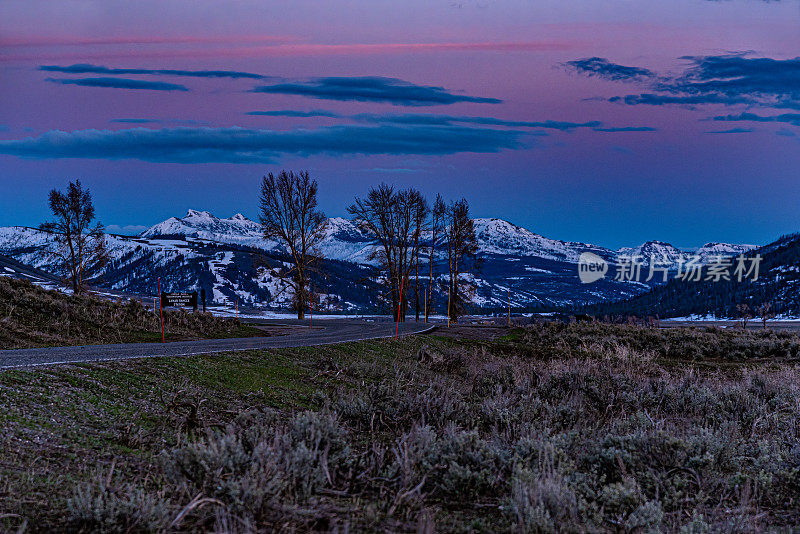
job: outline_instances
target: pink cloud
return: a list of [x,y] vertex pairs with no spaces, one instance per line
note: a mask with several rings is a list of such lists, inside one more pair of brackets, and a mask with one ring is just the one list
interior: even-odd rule
[[[66,52],[47,52],[10,55],[6,54],[0,57],[0,61],[63,59],[83,60],[109,58],[154,57],[274,57],[297,56],[350,55],[376,55],[429,52],[510,51],[542,51],[565,50],[579,46],[574,42],[544,41],[528,41],[524,42],[457,42],[431,43],[363,43],[341,44],[292,43],[278,42],[268,45],[241,46],[224,48],[180,49],[127,49],[122,51]],[[151,41],[134,41],[138,43],[158,43],[158,39]],[[169,40],[164,43],[193,42],[189,40],[183,41]],[[221,40],[209,42],[226,42]]]
[[264,35],[230,37],[226,36],[210,37],[179,36],[175,37],[136,37],[138,36],[88,38],[73,36],[43,37],[39,36],[31,37],[20,36],[0,38],[0,47],[38,47],[61,46],[91,46],[100,45],[153,44],[211,44],[218,43],[222,44],[237,43],[283,43],[293,41],[294,38],[286,36]]

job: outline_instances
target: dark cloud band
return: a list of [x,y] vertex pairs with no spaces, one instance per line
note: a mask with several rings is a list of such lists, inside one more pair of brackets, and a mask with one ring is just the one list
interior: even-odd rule
[[288,131],[260,130],[237,128],[188,128],[158,129],[136,128],[113,131],[109,130],[50,131],[35,138],[0,141],[0,153],[35,159],[71,158],[108,159],[135,159],[154,162],[192,163],[274,163],[280,155],[291,154],[304,156],[315,154],[344,155],[399,154],[438,155],[466,152],[488,153],[525,148],[524,133],[519,131],[460,127],[397,126],[393,125],[367,126],[349,125],[306,130],[300,129]]
[[638,80],[644,78],[649,78],[655,76],[653,72],[645,68],[626,66],[610,62],[607,58],[592,57],[577,60],[569,61],[565,63],[567,67],[585,75],[598,77],[614,81],[623,81]]
[[571,130],[576,128],[601,126],[600,121],[592,121],[580,123],[575,122],[547,120],[543,121],[519,121],[507,120],[490,117],[460,116],[433,114],[403,114],[399,115],[387,114],[360,114],[351,116],[353,119],[366,122],[444,126],[458,124],[473,124],[490,126],[536,128],[563,130]]
[[163,82],[156,82],[130,79],[101,77],[101,78],[66,79],[56,78],[47,78],[46,81],[66,85],[75,85],[87,87],[115,88],[122,89],[152,90],[163,91],[188,91],[189,89],[182,85]]
[[680,75],[659,77],[647,69],[614,64],[603,58],[591,58],[566,62],[567,66],[589,76],[596,76],[616,81],[630,81],[647,82],[650,92],[614,97],[608,100],[629,105],[678,105],[691,106],[711,104],[732,105],[744,104],[792,109],[800,109],[800,58],[780,59],[765,57],[749,57],[745,54],[727,54],[712,56],[685,56],[680,59],[691,62]]
[[756,131],[751,128],[730,128],[732,129],[720,130],[711,131],[705,132],[711,134],[727,134],[750,133]]
[[248,115],[259,116],[282,117],[306,118],[317,117],[339,118],[342,116],[334,112],[323,110],[302,111],[296,110],[276,110],[272,111],[252,111],[245,113]]
[[69,66],[47,65],[40,66],[38,70],[53,72],[57,72],[71,74],[97,74],[120,75],[164,75],[205,78],[264,79],[269,78],[262,75],[247,72],[222,70],[194,70],[158,69],[114,68],[89,64],[75,64]]
[[521,121],[500,119],[495,117],[463,116],[440,114],[368,114],[342,115],[331,111],[319,110],[309,112],[289,110],[277,111],[253,111],[246,114],[251,115],[292,117],[324,117],[339,118],[369,123],[411,125],[442,126],[454,126],[458,124],[467,124],[516,128],[552,129],[562,131],[569,131],[579,128],[590,128],[596,131],[609,132],[635,132],[656,131],[651,127],[604,127],[600,121],[575,122],[550,120],[540,121]]
[[603,132],[613,133],[622,132],[653,132],[658,130],[652,127],[596,127],[591,129],[594,131]]
[[378,77],[325,77],[302,82],[275,84],[255,87],[251,92],[262,93],[295,95],[328,100],[386,102],[394,105],[415,106],[443,105],[461,102],[487,103],[496,104],[502,101],[498,99],[460,95],[452,93],[441,87],[418,85],[394,78]]
[[730,105],[743,104],[754,104],[753,99],[745,96],[733,96],[713,94],[701,95],[684,95],[662,94],[645,93],[637,95],[627,95],[623,97],[613,97],[608,100],[611,102],[620,102],[629,105],[650,105],[654,106],[669,105],[675,105],[692,106],[712,104]]
[[751,113],[740,113],[742,114],[718,116],[714,117],[713,120],[718,121],[737,121],[785,123],[800,127],[800,113],[791,113],[769,116],[764,116]]

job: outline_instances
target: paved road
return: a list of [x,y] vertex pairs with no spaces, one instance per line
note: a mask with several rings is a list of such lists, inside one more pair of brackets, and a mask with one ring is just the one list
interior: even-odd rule
[[[338,320],[315,320],[313,329],[301,326],[298,321],[259,321],[265,324],[297,325],[297,331],[284,336],[204,340],[163,343],[141,343],[7,350],[0,351],[0,369],[9,368],[153,357],[173,357],[257,349],[282,348],[321,345],[390,337],[395,336],[395,323],[370,321]],[[411,322],[400,325],[400,335],[419,334],[433,329],[435,325]]]
[[27,279],[31,281],[46,285],[59,286],[61,282],[58,277],[49,273],[21,263],[7,256],[0,254],[0,275],[15,278]]

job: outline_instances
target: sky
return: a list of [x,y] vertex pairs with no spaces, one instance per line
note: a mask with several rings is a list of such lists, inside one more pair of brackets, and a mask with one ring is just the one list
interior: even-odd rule
[[328,216],[347,216],[346,206],[380,182],[421,189],[428,197],[468,198],[473,217],[500,217],[547,237],[621,248],[656,239],[689,248],[712,242],[763,244],[800,229],[800,2],[789,0],[576,0],[440,1],[436,0],[292,1],[68,1],[4,0],[0,5],[0,225],[37,225],[47,219],[47,192],[78,178],[92,191],[99,219],[113,232],[132,233],[192,208],[227,218],[238,212],[256,220],[260,179],[267,172],[308,170],[319,183],[320,206]]

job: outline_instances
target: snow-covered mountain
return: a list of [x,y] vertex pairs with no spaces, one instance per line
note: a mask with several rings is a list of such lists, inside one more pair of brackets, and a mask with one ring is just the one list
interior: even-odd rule
[[479,252],[483,255],[492,254],[496,255],[536,257],[550,260],[577,263],[581,253],[588,251],[609,259],[612,254],[610,250],[602,247],[576,242],[568,242],[550,239],[501,219],[493,218],[479,218],[474,220],[474,224],[479,247]]
[[[582,243],[553,240],[534,233],[502,219],[490,218],[479,218],[474,220],[480,255],[525,256],[576,263],[582,251],[590,251],[609,258],[615,255],[610,249]],[[218,218],[206,211],[189,210],[183,218],[173,217],[155,225],[142,233],[139,237],[149,239],[180,237],[240,245],[267,250],[283,250],[279,242],[263,239],[261,225],[239,214],[229,218]],[[330,259],[360,263],[370,263],[368,256],[372,249],[373,240],[350,220],[341,218],[330,218],[326,227],[324,240],[321,245],[323,256]],[[430,235],[424,236],[423,240],[430,239]]]
[[696,257],[699,264],[705,264],[716,261],[719,257],[736,256],[757,248],[756,245],[716,243],[707,243],[693,252],[681,250],[671,244],[659,241],[649,241],[637,247],[623,247],[616,251],[617,257],[625,256],[630,258],[637,257],[642,261],[643,265],[648,265],[653,258],[659,264],[675,264],[679,261],[687,261]]
[[151,227],[142,233],[139,237],[150,238],[162,236],[180,235],[186,237],[193,237],[219,241],[224,240],[257,239],[262,237],[261,225],[239,214],[227,219],[221,219],[206,211],[201,211],[190,209],[183,218],[172,217]]
[[673,264],[683,258],[688,254],[668,243],[657,241],[648,241],[636,247],[624,247],[617,250],[617,257],[639,258],[645,265],[649,265],[651,259],[655,259],[656,263],[663,264]]
[[[278,241],[265,239],[261,225],[239,214],[226,218],[218,218],[206,211],[189,210],[183,218],[172,217],[147,229],[139,237],[146,239],[156,239],[180,237],[249,247],[267,251],[285,252],[283,247]],[[368,263],[367,257],[371,249],[371,240],[350,221],[342,218],[330,218],[325,228],[325,236],[321,245],[322,256],[330,259],[360,263]]]
[[741,244],[713,243],[707,243],[694,252],[689,253],[700,257],[700,263],[707,263],[715,261],[717,257],[732,256],[737,256],[748,252],[757,248],[755,245]]
[[[206,289],[210,299],[217,303],[240,303],[274,308],[287,307],[291,301],[291,292],[275,274],[274,267],[288,261],[283,248],[277,241],[264,239],[259,224],[239,214],[221,219],[206,211],[190,210],[183,218],[172,217],[151,227],[138,236],[107,236],[112,261],[103,271],[95,274],[97,283],[111,289],[146,294],[154,293],[155,278],[160,278],[166,290],[189,290]],[[473,301],[476,306],[494,308],[507,306],[509,297],[513,306],[548,306],[632,297],[650,288],[646,283],[614,280],[612,275],[591,285],[581,284],[577,276],[576,264],[582,252],[592,252],[614,265],[619,255],[641,255],[646,265],[651,255],[673,262],[696,253],[706,262],[718,255],[734,255],[749,250],[753,246],[710,243],[693,252],[683,251],[667,243],[652,240],[637,247],[614,250],[590,244],[549,239],[500,218],[474,219],[480,255],[483,260],[481,271],[471,276],[476,289]],[[315,291],[327,309],[347,311],[380,311],[378,273],[375,260],[369,258],[374,246],[372,240],[351,221],[343,218],[328,219],[321,247],[326,275],[314,278]],[[21,227],[0,228],[0,252],[26,264],[45,270],[52,268],[45,250],[52,245],[50,237],[39,230]],[[435,277],[444,277],[444,248],[437,248]],[[447,299],[440,291],[435,300]],[[428,284],[424,275],[420,284]]]

